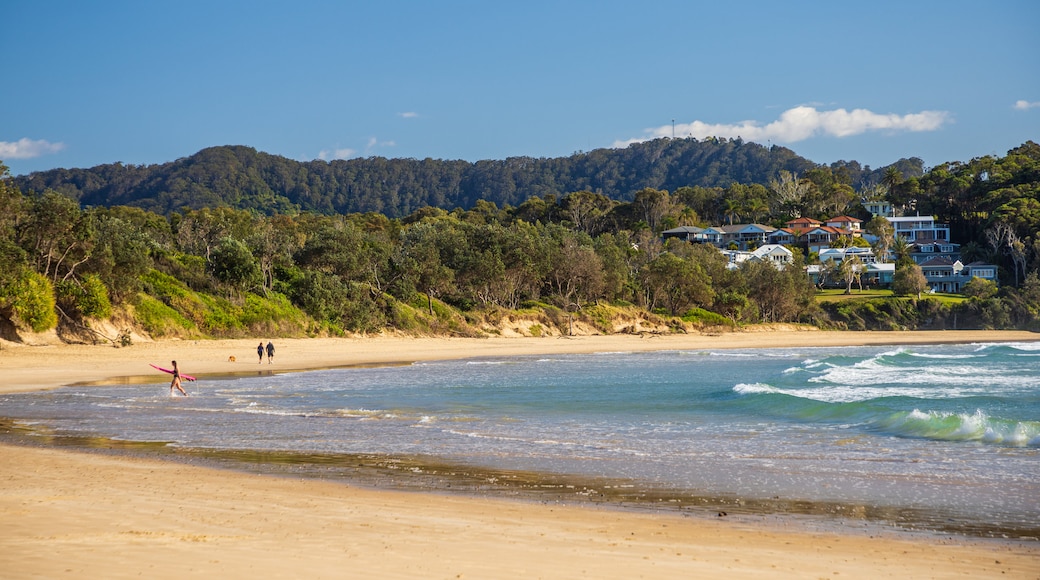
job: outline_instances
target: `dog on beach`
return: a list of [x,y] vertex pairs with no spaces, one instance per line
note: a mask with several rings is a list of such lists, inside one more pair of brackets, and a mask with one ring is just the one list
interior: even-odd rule
[[236,358],[233,354],[232,356],[229,356],[228,362],[236,362]]

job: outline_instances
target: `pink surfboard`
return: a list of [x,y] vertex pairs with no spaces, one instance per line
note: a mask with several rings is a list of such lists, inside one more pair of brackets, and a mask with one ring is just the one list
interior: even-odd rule
[[[169,374],[173,374],[174,370],[164,368],[153,364],[149,364],[154,368],[161,371]],[[196,377],[182,373],[180,374],[181,378],[190,381],[196,381]]]

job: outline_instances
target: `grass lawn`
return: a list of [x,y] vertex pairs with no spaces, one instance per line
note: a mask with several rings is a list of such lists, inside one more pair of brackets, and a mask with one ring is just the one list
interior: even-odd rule
[[[890,289],[880,289],[860,290],[854,286],[850,294],[845,294],[845,289],[825,289],[816,291],[816,299],[821,302],[862,301],[875,299],[896,297]],[[921,299],[933,299],[945,304],[955,304],[968,300],[965,296],[958,294],[936,293],[922,293]],[[912,297],[900,297],[909,300]]]

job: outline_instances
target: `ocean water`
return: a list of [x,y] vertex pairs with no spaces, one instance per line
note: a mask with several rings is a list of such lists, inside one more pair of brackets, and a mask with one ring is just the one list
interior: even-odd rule
[[1040,534],[1040,346],[1039,342],[958,345],[679,351],[482,358],[374,368],[350,368],[186,383],[192,397],[169,397],[167,384],[68,387],[52,391],[0,396],[0,415],[25,426],[57,434],[159,442],[186,448],[425,458],[443,464],[609,479],[633,490],[654,490],[656,497],[710,497],[709,505],[763,505],[782,512],[789,505],[827,505],[837,515],[864,514],[888,524],[1025,538]]

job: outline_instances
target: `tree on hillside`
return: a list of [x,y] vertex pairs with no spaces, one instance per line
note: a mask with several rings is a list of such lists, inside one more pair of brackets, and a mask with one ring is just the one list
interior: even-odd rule
[[884,262],[888,261],[889,257],[889,252],[893,245],[895,232],[893,225],[883,216],[875,216],[865,225],[865,231],[875,237],[874,250],[878,260]]
[[862,286],[861,277],[864,269],[862,260],[857,256],[847,256],[842,260],[838,266],[839,274],[845,285],[845,294],[851,294],[851,288],[854,283],[858,283],[862,291]]
[[701,267],[692,261],[684,259],[670,252],[663,252],[647,264],[641,273],[648,300],[647,305],[652,310],[662,303],[672,315],[678,315],[695,306],[709,306],[713,297],[710,279]]
[[566,236],[553,252],[551,261],[552,266],[546,276],[547,281],[564,308],[569,308],[573,305],[580,309],[583,301],[589,301],[598,298],[602,291],[604,279],[602,259],[597,255],[592,247],[582,244],[576,236]]
[[27,219],[20,228],[20,243],[30,256],[36,271],[54,281],[73,275],[75,269],[89,259],[90,249],[94,242],[94,235],[77,202],[53,190],[49,190],[29,200],[30,207]]
[[986,230],[985,234],[988,242],[995,252],[1007,256],[1012,262],[1012,268],[1015,280],[1014,285],[1019,286],[1019,271],[1024,279],[1026,273],[1025,269],[1027,260],[1025,243],[1019,238],[1013,226],[1005,222],[998,221]]
[[[23,195],[13,184],[9,178],[9,168],[0,161],[0,207],[4,208],[0,213],[0,289],[17,278],[22,269],[26,268],[28,264],[25,250],[17,242],[17,236],[21,223],[27,218],[26,201]],[[0,298],[0,309],[3,305]]]
[[810,188],[810,182],[799,179],[798,174],[785,170],[781,170],[776,177],[768,182],[772,195],[770,208],[773,214],[779,216],[796,216],[800,215],[802,204]]
[[907,295],[916,294],[919,300],[922,292],[929,290],[928,283],[920,266],[910,261],[905,263],[897,264],[893,277],[892,290],[897,295]]
[[213,274],[218,280],[227,285],[234,291],[241,292],[260,282],[261,274],[260,270],[253,255],[245,243],[232,237],[223,237],[211,253],[209,266]]
[[441,251],[449,247],[448,238],[454,234],[446,222],[420,222],[409,227],[405,232],[401,243],[393,260],[402,281],[426,294],[430,317],[434,315],[432,302],[433,298],[451,290],[454,284],[455,272],[445,262]]
[[977,277],[973,277],[970,281],[964,284],[962,288],[962,293],[966,296],[982,299],[990,298],[996,295],[998,291],[996,282]]
[[562,198],[559,203],[563,214],[575,230],[591,235],[598,233],[600,226],[615,203],[606,196],[586,191],[580,191],[571,193]]

